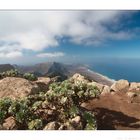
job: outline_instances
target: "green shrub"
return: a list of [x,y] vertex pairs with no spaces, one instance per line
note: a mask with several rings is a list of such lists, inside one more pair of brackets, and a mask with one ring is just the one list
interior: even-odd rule
[[24,78],[28,80],[33,81],[37,80],[37,78],[34,74],[30,73],[26,73],[23,75],[23,79]]
[[4,98],[6,99],[1,99],[0,102],[0,122],[1,124],[6,117],[7,117],[8,113],[8,109],[10,106],[12,102],[9,98]]
[[88,112],[84,112],[83,116],[86,121],[86,125],[85,130],[95,130],[97,128],[96,123],[94,116],[90,113]]
[[42,102],[42,101],[37,101],[32,105],[32,109],[35,110],[37,110],[40,106],[41,108]]
[[42,128],[43,124],[41,119],[34,119],[36,120],[32,120],[32,121],[28,123],[28,129],[31,130],[37,130]]
[[[0,123],[2,124],[5,118],[11,116],[15,118],[17,124],[16,124],[18,129],[28,129],[32,130],[37,129],[42,129],[47,122],[55,121],[64,124],[68,122],[72,119],[77,116],[80,116],[82,121],[81,120],[82,126],[80,123],[80,129],[92,130],[97,128],[95,127],[97,127],[95,119],[93,114],[84,110],[80,107],[81,103],[87,101],[88,99],[95,98],[99,95],[99,91],[95,86],[89,85],[85,83],[80,83],[76,84],[73,82],[69,80],[64,80],[66,81],[56,83],[52,83],[49,87],[49,91],[45,93],[41,92],[37,94],[31,95],[22,99],[18,100],[11,100],[7,98],[5,99],[0,99]],[[30,77],[28,73],[25,77]]]
[[8,111],[9,114],[15,117],[16,121],[19,123],[27,123],[30,119],[31,115],[30,117],[31,113],[31,111],[28,106],[25,102],[18,100],[20,101],[13,101],[13,102],[9,108]]
[[2,78],[7,77],[20,77],[21,75],[21,73],[16,69],[11,69],[11,70],[0,73],[0,77]]

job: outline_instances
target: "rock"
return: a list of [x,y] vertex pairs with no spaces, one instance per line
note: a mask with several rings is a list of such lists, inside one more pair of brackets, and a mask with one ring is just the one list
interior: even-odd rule
[[123,90],[127,90],[129,87],[129,82],[126,80],[120,80],[116,82],[111,86],[111,90],[115,91],[115,92]]
[[43,131],[44,130],[55,130],[59,129],[60,125],[60,124],[54,121],[49,123],[44,127]]
[[102,92],[101,91],[101,95],[104,95],[110,93],[110,87],[105,85]]
[[140,91],[140,83],[133,82],[131,83],[130,84],[129,91]]
[[78,130],[82,129],[82,125],[81,118],[80,116],[76,116],[76,117],[72,119],[70,123],[71,123],[73,128],[77,130]]
[[78,123],[80,122],[81,118],[80,116],[77,116],[70,121],[73,123],[79,124]]
[[3,129],[8,130],[16,130],[16,122],[14,118],[15,117],[9,117],[6,119],[5,120],[3,124]]
[[54,111],[52,110],[47,110],[47,114],[49,115],[53,115]]
[[127,96],[129,96],[131,98],[137,96],[137,94],[133,92],[127,92]]
[[81,105],[81,107],[86,108],[87,107],[87,103],[83,102]]
[[0,98],[7,97],[14,99],[16,99],[20,98],[25,97],[31,94],[35,94],[38,93],[39,89],[39,87],[37,86],[38,85],[32,82],[22,78],[11,77],[7,77],[1,80],[0,81]]
[[71,79],[72,81],[73,79],[76,84],[80,82],[81,83],[88,83],[89,81],[83,76],[77,73],[73,75]]
[[49,85],[47,84],[51,82],[51,79],[48,77],[38,77],[38,80],[34,82],[39,83],[43,83],[47,85]]
[[61,125],[58,130],[65,130],[67,128],[63,125]]
[[111,95],[115,95],[117,93],[113,91],[110,92]]
[[66,129],[67,130],[75,130],[75,129],[72,123],[70,122],[66,122],[64,125],[64,126]]
[[96,82],[91,82],[89,83],[88,84],[88,85],[92,85],[97,87],[101,93],[103,90],[104,85]]
[[39,86],[39,87],[41,91],[47,91],[49,87],[49,86],[51,83],[51,79],[47,77],[39,77],[37,81],[34,82]]

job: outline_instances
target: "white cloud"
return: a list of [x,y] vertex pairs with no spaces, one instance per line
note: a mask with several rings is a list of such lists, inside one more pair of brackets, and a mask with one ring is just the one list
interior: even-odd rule
[[[78,44],[91,44],[95,45],[100,44],[109,39],[117,40],[121,40],[128,39],[132,37],[132,33],[128,31],[122,31],[114,32],[109,30],[104,24],[110,24],[115,27],[120,23],[120,19],[121,15],[125,14],[128,12],[120,11],[0,11],[0,42],[4,41],[5,42],[11,42],[11,44],[5,45],[0,45],[0,49],[1,57],[3,53],[4,54],[8,54],[12,52],[21,52],[17,55],[22,55],[23,50],[39,51],[43,51],[45,48],[58,46],[60,42],[59,42],[58,38],[60,39],[64,37],[68,37],[71,42]],[[14,42],[17,42],[17,45],[13,45]]]
[[23,56],[22,52],[18,51],[10,51],[12,52],[8,52],[6,53],[0,52],[0,58],[18,58]]
[[65,55],[63,52],[55,52],[51,53],[43,53],[37,54],[37,57],[43,58],[46,57],[51,57],[49,58],[57,57],[61,57]]
[[4,58],[2,59],[7,58],[9,59],[10,58],[18,58],[23,56],[23,55],[21,48],[17,45],[19,44],[13,44],[5,43],[2,45],[0,45],[0,58]]

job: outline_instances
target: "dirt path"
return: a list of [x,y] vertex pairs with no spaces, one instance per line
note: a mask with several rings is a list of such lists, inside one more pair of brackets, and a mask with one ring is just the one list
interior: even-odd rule
[[125,94],[119,94],[121,93],[113,95],[109,94],[102,96],[98,99],[91,100],[87,103],[85,105],[88,110],[91,110],[96,112],[95,114],[97,119],[98,129],[101,130],[115,130],[113,129],[122,130],[136,130],[140,129],[140,96],[138,97],[139,96],[132,98],[129,97]]

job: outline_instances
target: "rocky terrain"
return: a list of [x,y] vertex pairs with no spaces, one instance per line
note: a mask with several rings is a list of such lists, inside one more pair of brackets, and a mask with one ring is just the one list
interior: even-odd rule
[[75,74],[62,82],[58,77],[35,77],[31,74],[22,74],[16,71],[11,70],[13,71],[1,73],[0,86],[0,129],[5,130],[20,130],[22,129],[39,130],[41,129],[46,130],[109,130],[117,129],[118,130],[135,130],[140,129],[140,110],[139,112],[140,104],[140,83],[136,83],[134,82],[130,83],[126,80],[113,81],[108,84],[103,83],[91,80],[79,74]]
[[116,81],[113,85],[109,86],[97,85],[101,92],[99,99],[95,99],[91,100],[86,103],[85,102],[82,106],[91,111],[94,111],[97,121],[99,131],[100,130],[116,130],[114,129],[121,130],[135,130],[140,129],[140,114],[139,110],[140,106],[140,83],[136,83],[134,82],[130,83],[126,80],[118,80],[120,81]]

